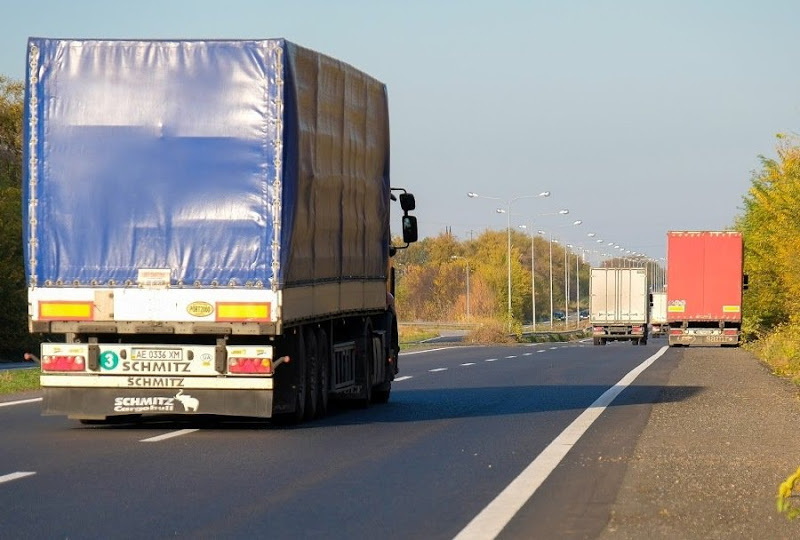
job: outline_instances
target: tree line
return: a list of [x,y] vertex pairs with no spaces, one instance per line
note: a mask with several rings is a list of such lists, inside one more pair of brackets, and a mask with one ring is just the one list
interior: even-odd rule
[[0,298],[2,302],[0,309],[0,358],[14,359],[24,351],[33,348],[34,342],[27,330],[27,296],[24,269],[21,200],[23,153],[23,84],[0,74]]
[[750,340],[759,339],[762,347],[768,346],[772,351],[759,350],[792,371],[800,370],[800,276],[800,220],[798,216],[800,209],[800,139],[796,136],[779,134],[775,158],[761,157],[761,168],[753,173],[750,190],[743,198],[743,211],[736,221],[735,228],[744,234],[744,268],[749,277],[749,286],[744,296],[743,309],[743,329]]

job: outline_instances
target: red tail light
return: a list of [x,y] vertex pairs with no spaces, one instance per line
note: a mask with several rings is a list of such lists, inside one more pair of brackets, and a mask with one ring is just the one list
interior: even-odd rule
[[642,334],[643,332],[643,327],[639,326],[633,326],[631,330],[633,334]]
[[593,327],[593,333],[604,333],[604,328],[602,327]]
[[730,336],[734,336],[738,335],[738,330],[734,329],[724,329],[723,334],[726,335]]
[[41,367],[43,371],[84,371],[86,363],[84,356],[52,355],[44,355],[41,360]]
[[228,369],[229,373],[242,374],[272,374],[272,364],[270,359],[266,358],[234,357],[230,357],[228,363]]
[[683,331],[679,329],[673,329],[671,330],[670,331],[670,335],[682,335],[683,333]]

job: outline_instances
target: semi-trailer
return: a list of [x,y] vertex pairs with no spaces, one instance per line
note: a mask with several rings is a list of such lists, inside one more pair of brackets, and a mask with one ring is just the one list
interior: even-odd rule
[[[352,399],[364,405],[388,400],[398,365],[399,346],[391,255],[417,238],[414,195],[390,184],[388,103],[386,85],[348,64],[282,39],[246,40],[136,40],[32,38],[28,41],[24,123],[25,177],[24,181],[25,265],[28,289],[30,332],[63,336],[41,344],[43,412],[98,423],[122,416],[149,414],[204,414],[304,420],[326,414],[330,398]],[[402,242],[390,233],[390,209],[399,203]]]
[[669,231],[667,235],[667,299],[668,341],[670,346],[737,346],[740,340],[742,313],[742,296],[747,281],[743,271],[743,242],[741,233],[734,231]]

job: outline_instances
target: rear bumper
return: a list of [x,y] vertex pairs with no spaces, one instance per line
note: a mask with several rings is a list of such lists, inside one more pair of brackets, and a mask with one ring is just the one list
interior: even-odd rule
[[698,334],[686,334],[676,335],[670,334],[668,338],[668,344],[671,346],[679,345],[688,346],[701,346],[712,347],[725,345],[730,346],[739,346],[739,335],[734,335],[714,334],[710,335]]
[[647,338],[648,334],[645,328],[645,324],[633,326],[621,325],[598,325],[594,324],[592,328],[592,336],[595,338],[602,338],[607,341],[616,340],[638,340],[643,338]]
[[99,418],[111,416],[138,414],[182,414],[189,415],[198,414],[255,417],[268,418],[272,416],[273,406],[273,390],[189,389],[183,391],[172,389],[82,388],[49,387],[43,389],[43,404],[42,415],[65,415],[78,418]]

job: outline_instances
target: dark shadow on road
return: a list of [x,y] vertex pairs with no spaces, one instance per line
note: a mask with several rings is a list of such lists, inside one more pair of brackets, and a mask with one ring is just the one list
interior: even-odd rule
[[[279,426],[262,419],[218,417],[204,415],[190,416],[146,416],[139,419],[120,419],[119,423],[79,427],[91,429],[152,429],[156,427],[167,430],[192,428],[209,429],[255,429],[272,428],[282,430],[310,429],[341,425],[418,422],[467,418],[496,417],[563,411],[582,410],[589,408],[610,387],[599,385],[536,385],[532,386],[464,388],[456,389],[394,390],[389,403],[358,410],[344,403],[335,404],[326,418],[292,426]],[[702,386],[631,385],[623,390],[608,407],[647,405],[683,401],[703,391]]]

